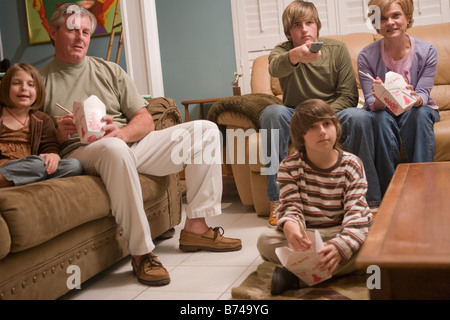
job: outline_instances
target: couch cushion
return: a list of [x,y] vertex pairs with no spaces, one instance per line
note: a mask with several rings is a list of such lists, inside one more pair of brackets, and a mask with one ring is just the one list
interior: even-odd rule
[[86,222],[107,216],[110,210],[109,200],[104,185],[98,177],[86,176],[77,176],[77,177],[49,180],[24,186],[20,186],[3,189],[0,195],[1,214],[7,223],[11,240],[11,252],[18,252],[32,247],[42,243],[62,233]]
[[[0,213],[7,225],[7,232],[4,236],[0,221],[0,231],[3,237],[10,236],[11,252],[18,252],[33,247],[69,230],[88,222],[108,216],[110,212],[110,201],[104,185],[99,177],[85,175],[81,176],[59,179],[49,180],[24,186],[20,186],[3,189],[0,195]],[[143,197],[144,202],[163,196],[167,191],[169,177],[154,177],[140,175]],[[3,242],[0,247],[0,255],[4,251]]]
[[435,85],[432,90],[431,92],[431,96],[439,107],[439,110],[442,111],[446,110],[449,111],[450,109],[450,84],[446,85]]
[[435,152],[434,161],[450,161],[450,111],[441,111],[440,113],[441,119],[439,123],[435,123],[434,127],[435,139]]
[[11,241],[10,235],[9,232],[8,227],[4,219],[0,215],[0,260],[7,256],[10,251]]
[[448,44],[448,40],[450,32],[450,23],[441,23],[441,24],[421,26],[411,28],[408,32],[409,35],[416,37],[431,43],[436,47],[438,55],[438,67],[437,74],[435,80],[435,85],[450,85],[450,72],[447,71],[447,69],[450,64],[450,47]]
[[[18,252],[35,246],[84,223],[108,216],[110,212],[110,201],[104,185],[99,177],[83,175],[75,177],[49,180],[24,186],[20,186],[3,189],[0,195],[0,213],[7,224],[7,228],[11,243],[11,252]],[[152,177],[140,175],[140,179],[144,201],[148,201],[161,196],[167,192],[169,177]],[[3,242],[0,248],[0,254],[4,251]],[[0,230],[3,238],[3,230]]]

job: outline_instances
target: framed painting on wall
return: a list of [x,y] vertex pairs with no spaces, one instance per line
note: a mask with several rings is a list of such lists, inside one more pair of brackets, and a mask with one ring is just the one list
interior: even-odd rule
[[[113,26],[116,5],[119,0],[85,0],[81,1],[73,0],[69,1],[55,0],[25,0],[26,14],[28,27],[29,41],[30,44],[37,44],[50,42],[49,31],[50,26],[49,22],[52,15],[59,6],[65,3],[73,3],[86,8],[94,14],[97,19],[97,27],[93,35],[94,36],[106,35],[110,34]],[[118,25],[121,21],[121,16],[119,11],[116,23]],[[115,30],[120,32],[120,28]]]

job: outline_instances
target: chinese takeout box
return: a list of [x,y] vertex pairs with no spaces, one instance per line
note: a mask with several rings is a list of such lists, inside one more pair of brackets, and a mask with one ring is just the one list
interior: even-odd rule
[[92,143],[102,137],[105,133],[102,129],[106,123],[101,120],[106,114],[106,109],[104,104],[97,96],[93,95],[87,99],[83,102],[74,102],[73,108],[74,112],[74,116],[76,128],[80,138],[81,143],[86,144]]
[[321,271],[316,265],[321,258],[317,252],[324,247],[322,239],[319,232],[316,229],[314,233],[309,231],[306,233],[312,243],[312,247],[304,252],[295,251],[288,247],[280,247],[276,249],[276,253],[282,264],[290,271],[296,275],[309,286],[312,286],[332,277],[328,272],[328,270]]
[[407,83],[404,78],[400,74],[393,72],[387,72],[385,80],[384,85],[376,84],[374,86],[374,90],[376,95],[380,100],[384,102],[387,107],[391,110],[393,114],[397,116],[403,113],[411,108],[417,101],[415,97],[411,95],[411,90],[407,89]]

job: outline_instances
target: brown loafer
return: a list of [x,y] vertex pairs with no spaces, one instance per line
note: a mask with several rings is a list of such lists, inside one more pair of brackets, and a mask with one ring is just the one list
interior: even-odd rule
[[150,286],[161,286],[166,285],[170,283],[170,277],[168,271],[163,267],[161,263],[153,253],[149,253],[149,254],[142,256],[138,262],[136,258],[132,258],[132,263],[133,271],[137,278],[140,283]]
[[242,243],[240,239],[236,239],[223,237],[223,228],[219,227],[213,228],[209,228],[209,230],[203,234],[199,235],[183,230],[181,232],[179,241],[180,243],[179,247],[181,251],[192,252],[202,250],[216,252],[224,252],[237,251],[242,248]]

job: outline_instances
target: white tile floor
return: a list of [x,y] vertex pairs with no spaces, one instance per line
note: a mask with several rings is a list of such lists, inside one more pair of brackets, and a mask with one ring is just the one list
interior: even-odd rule
[[74,290],[60,298],[66,300],[226,300],[231,299],[231,292],[232,288],[240,285],[251,272],[255,271],[257,267],[262,261],[256,248],[256,242],[262,230],[269,227],[267,218],[257,217],[253,207],[243,206],[240,201],[233,182],[233,184],[225,184],[222,205],[223,215],[206,220],[211,227],[220,226],[225,229],[225,236],[239,238],[243,240],[243,247],[240,251],[227,253],[212,253],[206,252],[184,253],[178,249],[178,240],[184,221],[176,227],[176,233],[173,238],[156,243],[155,253],[170,273],[171,281],[169,285],[161,287],[150,287],[140,284],[133,275],[130,261],[130,257],[125,258],[109,269],[83,284],[80,290]]

